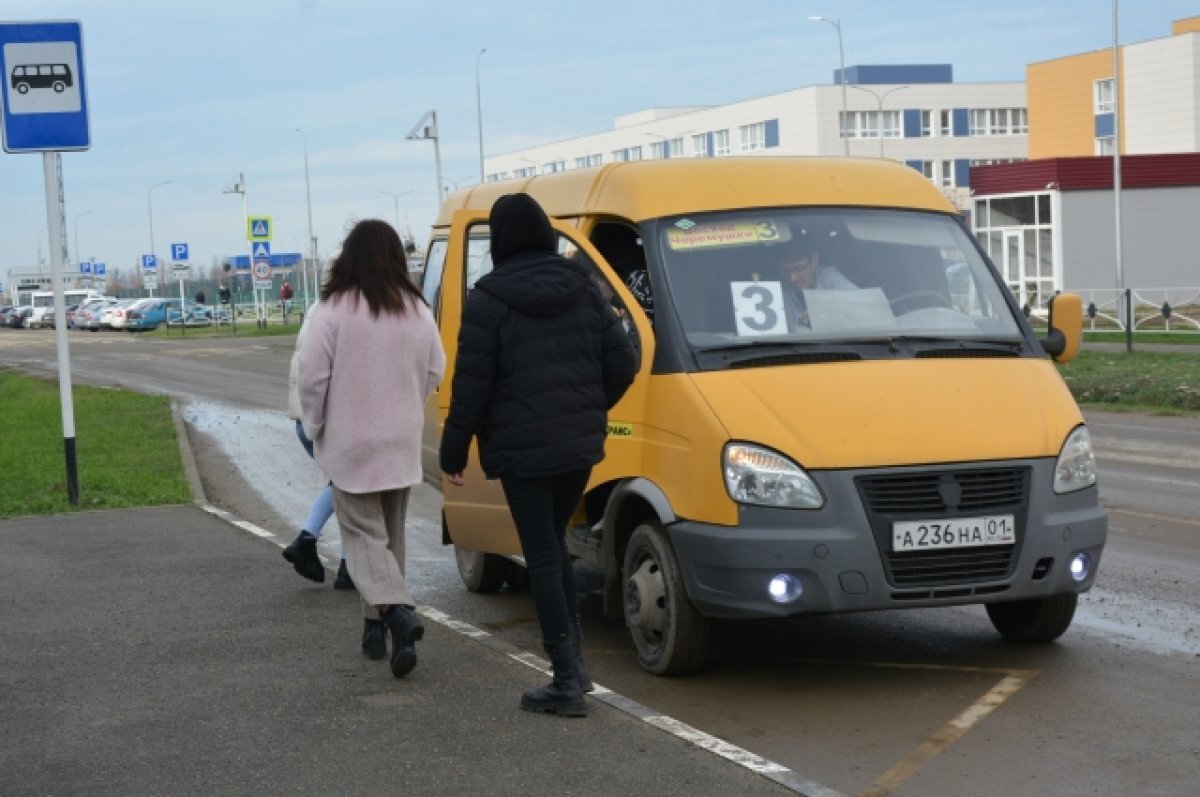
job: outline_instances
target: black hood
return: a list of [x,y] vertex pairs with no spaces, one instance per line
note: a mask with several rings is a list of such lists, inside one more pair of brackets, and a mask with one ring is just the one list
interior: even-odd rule
[[479,280],[475,287],[524,314],[532,316],[555,316],[572,307],[591,287],[591,278],[583,266],[551,252],[527,252],[507,258],[504,266],[489,273]]
[[556,236],[545,213],[539,204],[528,194],[519,193],[504,195],[497,199],[491,210],[489,218],[492,260],[496,269],[501,268],[513,256],[535,252],[542,253],[552,253],[556,251]]

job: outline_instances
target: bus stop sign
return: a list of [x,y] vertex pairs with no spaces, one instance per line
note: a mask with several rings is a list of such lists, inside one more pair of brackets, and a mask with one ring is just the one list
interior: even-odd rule
[[80,151],[90,148],[90,138],[81,26],[78,21],[48,21],[42,22],[0,23],[0,77],[4,81],[0,93],[3,122],[3,147],[8,152]]

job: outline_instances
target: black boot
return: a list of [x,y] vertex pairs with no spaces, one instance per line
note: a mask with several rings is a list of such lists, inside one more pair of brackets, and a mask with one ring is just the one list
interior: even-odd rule
[[395,605],[384,612],[383,619],[391,632],[393,648],[390,665],[394,677],[401,678],[411,672],[417,661],[415,642],[423,638],[424,628],[416,614],[410,607]]
[[364,626],[362,642],[362,651],[372,660],[381,660],[387,656],[386,643],[387,626],[383,620],[377,619],[364,618]]
[[344,590],[351,590],[355,589],[355,585],[348,571],[345,558],[340,560],[339,568],[333,584],[333,589]]
[[288,562],[292,563],[297,573],[306,578],[318,583],[323,583],[325,579],[325,568],[317,553],[316,545],[317,539],[306,531],[301,531],[297,538],[282,551],[282,555]]
[[582,655],[580,622],[578,616],[570,618],[570,639],[575,648],[576,654],[576,670],[581,687],[584,692],[594,692],[594,684],[584,662]]
[[578,654],[570,637],[544,642],[544,647],[551,662],[553,676],[551,683],[543,687],[527,690],[523,695],[521,702],[522,709],[533,712],[552,713],[560,716],[575,717],[587,716],[587,709],[577,669]]

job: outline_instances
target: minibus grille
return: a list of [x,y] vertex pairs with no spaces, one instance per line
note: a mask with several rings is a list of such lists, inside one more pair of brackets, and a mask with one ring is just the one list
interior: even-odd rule
[[[885,514],[898,519],[914,515],[926,517],[931,513],[946,513],[965,514],[1006,507],[1025,503],[1029,476],[1028,468],[978,470],[937,472],[861,477],[856,480],[868,512],[872,514]],[[948,496],[954,504],[947,501]]]
[[[1022,467],[934,471],[861,476],[855,480],[878,547],[888,580],[895,587],[932,587],[961,584],[974,584],[1008,578],[1015,566],[1026,526],[1030,469]],[[1015,545],[939,550],[892,552],[891,526],[895,521],[922,520],[1011,513],[1015,520],[1017,541]]]
[[942,349],[917,352],[914,356],[919,359],[924,358],[1012,358],[1021,356],[1019,351],[1007,351],[984,348],[964,348],[962,349]]

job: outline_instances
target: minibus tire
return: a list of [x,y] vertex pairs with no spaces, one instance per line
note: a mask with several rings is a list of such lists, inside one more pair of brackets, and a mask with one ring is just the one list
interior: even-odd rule
[[986,605],[987,614],[997,631],[1008,641],[1020,643],[1043,643],[1055,640],[1067,630],[1073,619],[1078,600],[1077,593],[1061,593],[1048,598],[1000,603],[991,603]]
[[699,613],[688,597],[682,575],[667,534],[657,522],[649,522],[638,526],[633,532],[626,547],[624,560],[622,601],[625,620],[640,666],[655,675],[682,675],[700,670],[707,652],[710,633],[710,620]]
[[477,593],[493,593],[499,590],[505,582],[509,561],[502,556],[464,549],[454,544],[456,562],[461,578],[469,591]]

